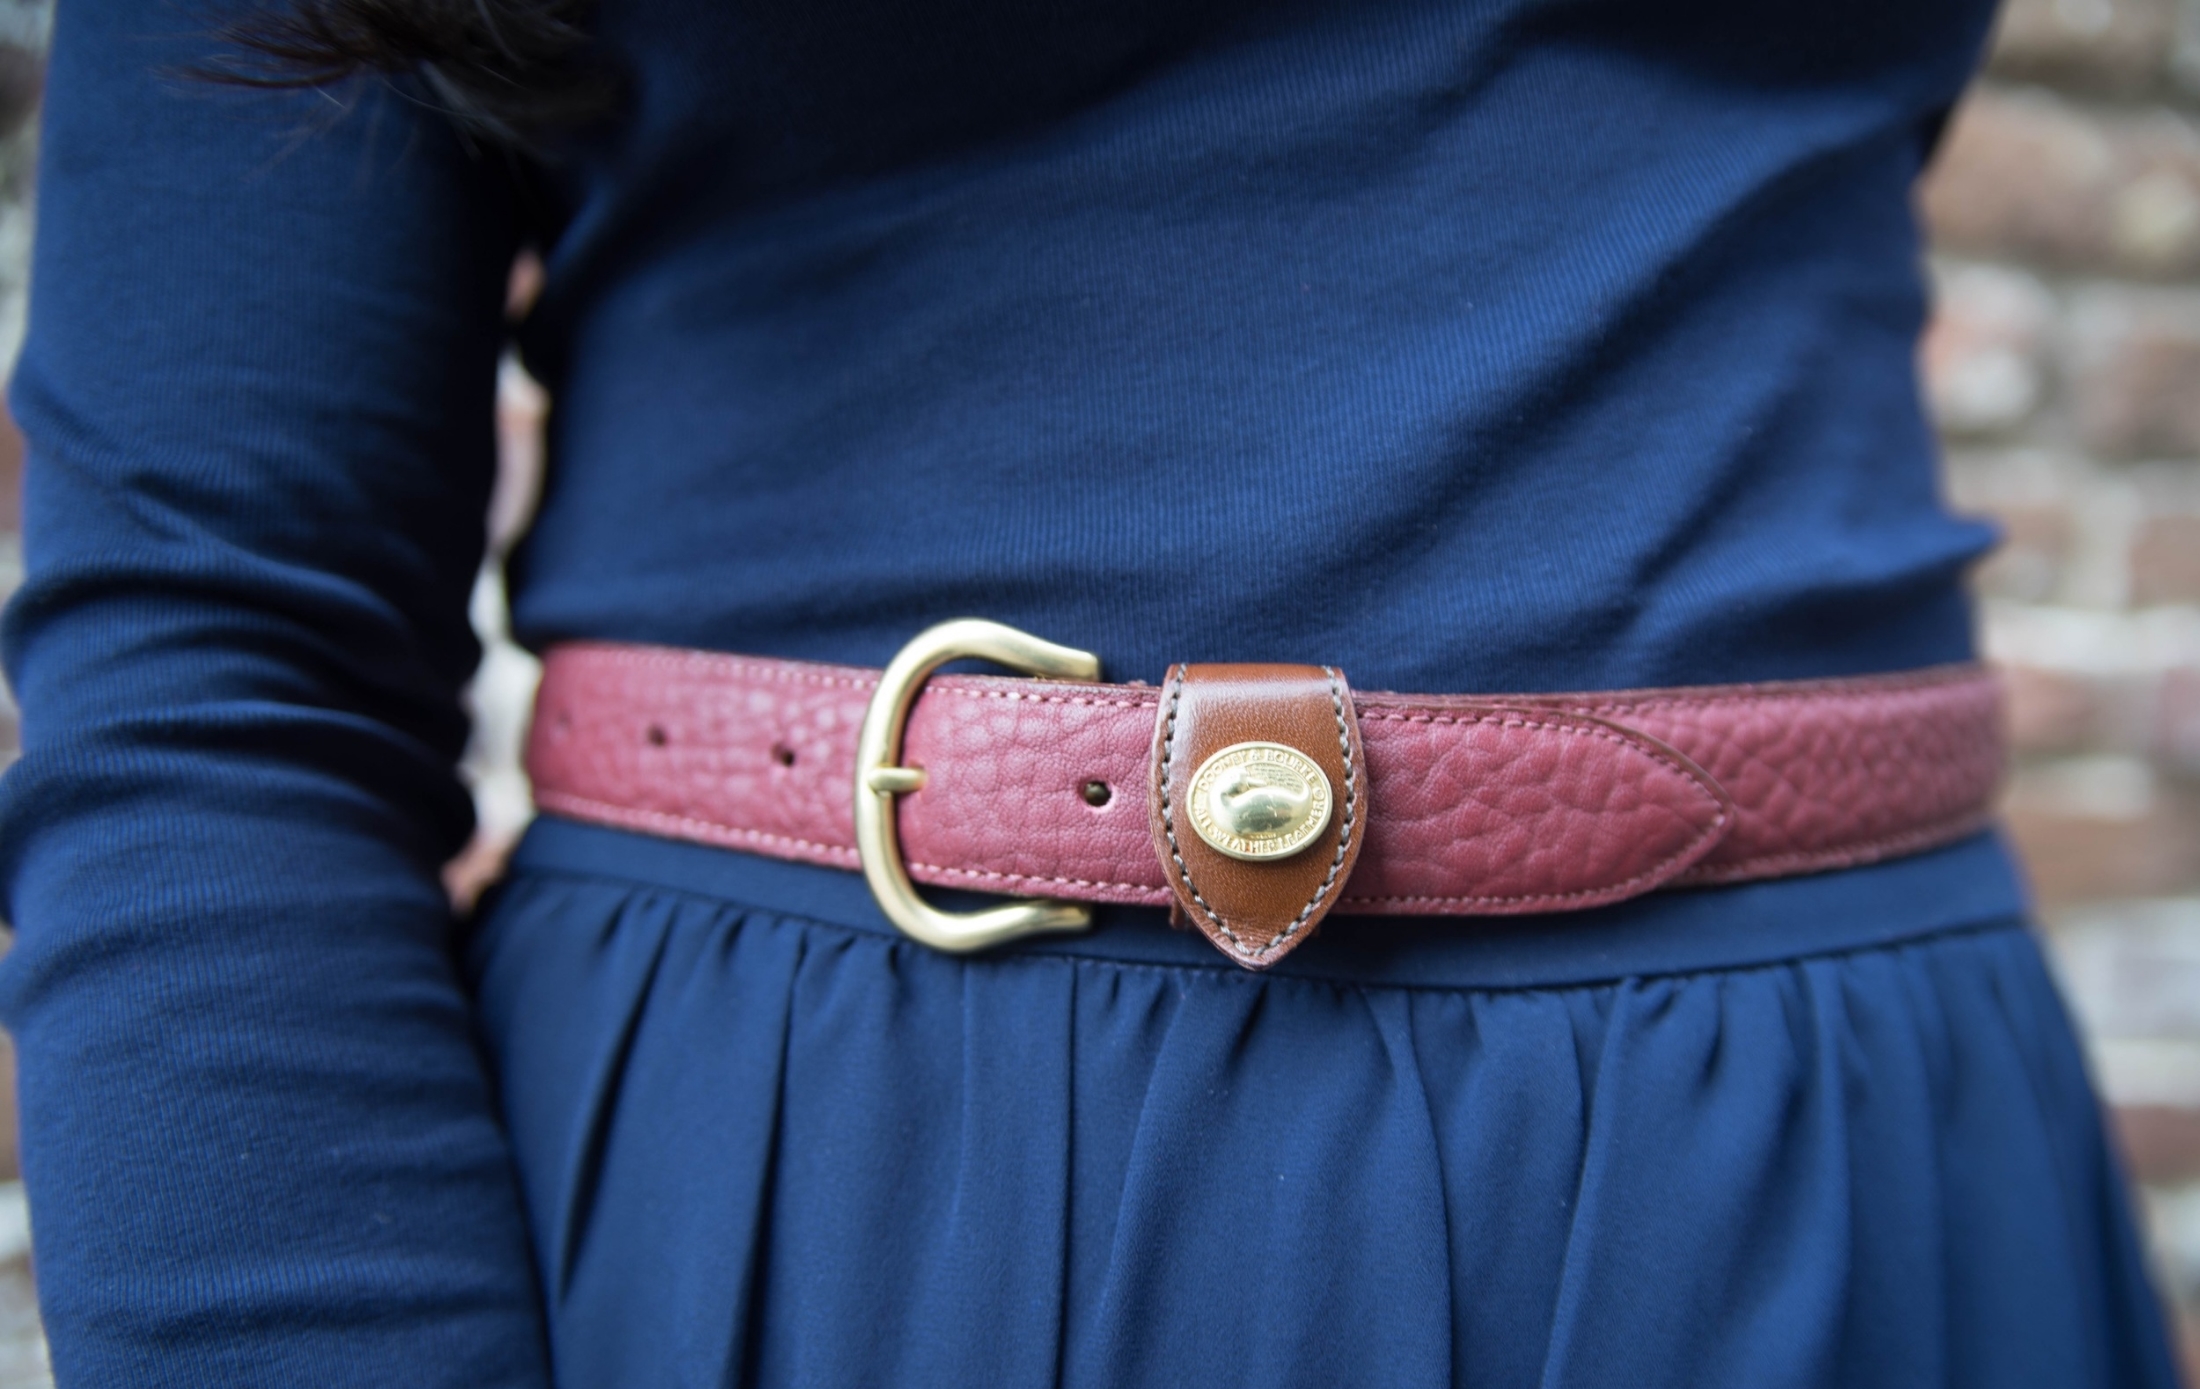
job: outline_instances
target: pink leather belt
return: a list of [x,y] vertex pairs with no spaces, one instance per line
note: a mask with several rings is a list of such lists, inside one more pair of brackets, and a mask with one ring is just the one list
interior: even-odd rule
[[[1326,912],[1495,915],[1594,907],[1667,886],[1726,883],[1851,866],[1955,840],[1985,823],[2003,764],[1997,681],[1975,664],[1856,679],[1557,695],[1415,695],[1348,691],[1339,672],[1311,667],[1175,667],[1161,686],[929,673],[996,627],[972,623],[896,661],[882,696],[880,671],[639,646],[575,643],[549,652],[526,757],[540,807],[562,816],[805,862],[867,870],[891,915],[919,938],[962,949],[1036,929],[1076,929],[1089,902],[1170,906],[1246,966],[1267,965],[1310,935]],[[1015,930],[964,929],[968,918],[892,901],[895,877],[933,885],[1054,900],[999,908]]]

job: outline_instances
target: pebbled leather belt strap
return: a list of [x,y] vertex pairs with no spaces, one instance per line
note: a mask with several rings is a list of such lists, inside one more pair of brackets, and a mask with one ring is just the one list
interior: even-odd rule
[[[1365,767],[1356,856],[1329,891],[1338,913],[1497,915],[1589,908],[1671,885],[1711,884],[1823,871],[1922,850],[1967,835],[1987,822],[2004,761],[1998,680],[1984,667],[1958,664],[1896,675],[1804,682],[1533,696],[1401,695],[1340,690]],[[858,867],[851,813],[855,738],[878,671],[633,645],[572,643],[548,652],[526,759],[541,809],[571,818],[844,869]],[[899,797],[900,844],[912,877],[930,885],[1095,902],[1168,906],[1177,900],[1152,818],[1156,744],[1167,687],[941,675],[926,685],[907,722],[902,759],[928,773],[923,789]]]

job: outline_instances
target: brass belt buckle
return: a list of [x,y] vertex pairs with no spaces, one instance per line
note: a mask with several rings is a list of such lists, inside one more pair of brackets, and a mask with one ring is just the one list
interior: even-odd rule
[[905,934],[939,950],[957,953],[973,952],[1032,933],[1087,930],[1093,917],[1089,906],[1051,899],[1022,900],[968,913],[941,911],[923,900],[909,877],[898,840],[895,796],[920,790],[927,780],[924,769],[899,765],[906,719],[925,681],[943,664],[963,658],[984,659],[1036,677],[1093,681],[1100,677],[1098,656],[1050,643],[1005,625],[978,619],[957,619],[925,629],[900,650],[884,670],[866,711],[857,742],[854,817],[858,855],[866,880],[884,914]]

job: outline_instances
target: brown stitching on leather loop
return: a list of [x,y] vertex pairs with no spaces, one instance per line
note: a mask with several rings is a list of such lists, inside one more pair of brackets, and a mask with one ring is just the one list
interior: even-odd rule
[[1320,886],[1292,924],[1260,953],[1272,953],[1301,928],[1335,884],[1351,843],[1356,813],[1356,782],[1346,713],[1343,702],[1339,674],[1335,668],[1323,667],[1328,676],[1337,725],[1345,779],[1345,811],[1336,852],[1329,870]]
[[1334,886],[1352,840],[1357,810],[1356,781],[1347,720],[1338,670],[1324,666],[1329,683],[1343,761],[1345,781],[1345,808],[1336,852],[1324,880],[1288,927],[1263,947],[1248,947],[1213,906],[1202,897],[1182,856],[1173,825],[1170,778],[1176,732],[1176,715],[1183,683],[1181,666],[1168,696],[1167,728],[1163,740],[1161,775],[1162,822],[1172,858],[1191,897],[1242,957],[1256,960],[1279,951],[1302,928]]
[[1170,773],[1176,733],[1176,718],[1183,681],[1181,665],[1177,668],[1167,703],[1166,728],[1163,740],[1160,786],[1163,828],[1173,859],[1187,891],[1198,906],[1241,953],[1245,953],[1242,944],[1216,910],[1201,896],[1184,860],[1174,831],[1170,786]]

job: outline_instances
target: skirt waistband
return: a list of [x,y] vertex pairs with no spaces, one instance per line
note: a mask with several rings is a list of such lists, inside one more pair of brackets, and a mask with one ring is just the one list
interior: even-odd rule
[[[1301,951],[1276,964],[1267,974],[1381,986],[1508,989],[1584,985],[1631,977],[1692,973],[1771,964],[1795,958],[1885,947],[1947,933],[2020,926],[2026,912],[2025,889],[1999,836],[1981,832],[1950,846],[1883,863],[1805,877],[1662,893],[1595,909],[1543,916],[1439,919],[1335,915]],[[800,918],[923,951],[886,920],[861,878],[840,871],[543,815],[532,825],[511,861],[511,880],[564,875],[704,897],[735,907]],[[1172,928],[1161,909],[1102,906],[1087,934],[1031,936],[970,959],[974,968],[1041,956],[1242,974],[1194,931]]]

